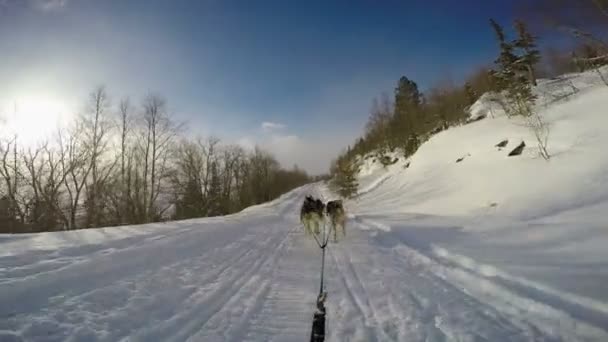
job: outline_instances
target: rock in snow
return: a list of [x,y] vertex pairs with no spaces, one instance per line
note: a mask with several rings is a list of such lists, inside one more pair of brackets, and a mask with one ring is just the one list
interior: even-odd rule
[[504,140],[495,145],[495,147],[502,148],[507,146],[509,140],[507,139]]
[[507,155],[510,157],[513,156],[517,156],[521,155],[526,145],[524,141],[523,141]]

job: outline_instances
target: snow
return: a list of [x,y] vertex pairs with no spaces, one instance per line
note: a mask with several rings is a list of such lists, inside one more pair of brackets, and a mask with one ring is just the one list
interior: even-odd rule
[[[541,95],[537,109],[551,125],[549,149],[553,157],[548,163],[538,156],[531,133],[516,119],[508,119],[495,110],[488,118],[439,133],[426,142],[414,156],[385,167],[369,158],[362,158],[360,196],[345,203],[349,218],[346,238],[327,249],[328,341],[608,341],[608,249],[608,154],[604,150],[608,137],[608,87],[601,86],[593,73],[567,75],[557,80],[543,80],[535,91]],[[299,208],[304,195],[313,194],[329,200],[335,198],[323,183],[316,183],[295,190],[272,202],[224,217],[80,231],[0,236],[0,341],[290,341],[308,340],[319,282],[320,252],[313,239],[305,236],[299,222]],[[508,152],[523,140],[528,145],[521,157],[507,157]],[[478,114],[492,107],[485,96],[470,109]],[[494,145],[507,138],[508,146],[500,151]],[[567,93],[573,83],[579,92]]]

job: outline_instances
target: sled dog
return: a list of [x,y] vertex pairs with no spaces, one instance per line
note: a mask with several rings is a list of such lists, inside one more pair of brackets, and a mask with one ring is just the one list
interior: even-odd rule
[[335,200],[333,201],[329,201],[326,206],[326,211],[332,225],[334,233],[334,242],[337,242],[338,229],[342,231],[342,237],[346,235],[345,228],[346,217],[342,202],[341,200]]
[[300,212],[300,219],[303,225],[304,225],[305,233],[310,234],[319,234],[324,218],[324,212],[325,206],[323,202],[319,199],[315,199],[311,196],[306,196]]

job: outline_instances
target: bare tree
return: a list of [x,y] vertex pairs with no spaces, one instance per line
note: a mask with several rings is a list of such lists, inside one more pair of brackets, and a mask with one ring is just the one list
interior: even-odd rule
[[210,137],[204,141],[199,138],[198,142],[204,157],[204,164],[205,168],[204,175],[202,181],[204,197],[208,197],[209,193],[211,181],[211,168],[214,162],[216,162],[217,156],[217,151],[220,140],[214,137]]
[[119,109],[119,129],[120,139],[118,151],[118,158],[120,166],[120,174],[117,183],[117,189],[116,194],[112,197],[114,209],[118,219],[118,223],[123,224],[128,223],[127,217],[129,212],[133,209],[131,202],[131,180],[132,168],[131,157],[133,152],[129,145],[129,136],[132,131],[132,110],[129,98],[125,98],[120,102]]
[[163,208],[158,207],[159,203],[157,201],[161,192],[161,188],[168,175],[167,169],[168,155],[173,141],[179,131],[180,127],[171,120],[167,112],[166,101],[158,95],[151,95],[147,96],[144,102],[143,125],[143,138],[140,143],[143,153],[143,187],[144,215],[147,222],[154,220],[168,208],[167,204],[163,205]]
[[232,212],[237,209],[236,198],[237,171],[240,161],[246,156],[242,148],[238,146],[228,146],[223,149],[221,161],[222,195],[222,209],[226,212]]
[[128,100],[121,101],[118,110],[118,125],[114,125],[110,114],[110,107],[104,87],[99,87],[90,96],[88,110],[78,117],[71,127],[58,130],[54,142],[27,149],[18,149],[16,140],[0,141],[0,225],[4,230],[10,220],[10,232],[41,231],[95,227],[117,224],[154,222],[163,219],[171,205],[175,205],[177,218],[198,217],[231,213],[250,205],[273,199],[288,188],[299,185],[309,179],[300,171],[282,170],[272,155],[258,149],[250,156],[239,146],[222,146],[216,138],[192,140],[184,139],[179,148],[173,145],[182,128],[168,116],[165,100],[154,94],[145,99],[141,114],[136,116]]
[[537,142],[537,146],[540,154],[546,161],[550,160],[550,155],[547,148],[548,146],[548,141],[550,133],[550,126],[544,119],[538,111],[533,111],[530,116],[526,117],[526,126],[531,130],[535,137]]
[[171,180],[174,192],[174,201],[176,208],[175,216],[178,218],[187,218],[204,216],[205,198],[203,191],[203,180],[206,175],[205,161],[203,151],[203,144],[185,140],[184,139],[176,150],[174,161],[175,168]]
[[78,228],[77,218],[81,202],[81,197],[86,183],[93,166],[90,160],[89,151],[84,147],[79,135],[81,125],[77,125],[66,137],[64,133],[60,131],[58,135],[58,142],[60,153],[60,160],[62,169],[65,174],[64,183],[68,199],[68,229],[74,229]]
[[29,184],[32,190],[33,195],[29,204],[29,210],[30,222],[35,230],[54,230],[58,228],[67,228],[69,224],[68,216],[64,212],[61,207],[62,197],[62,193],[61,189],[70,170],[63,170],[60,155],[47,143],[45,143],[34,150],[30,149],[24,154],[23,158],[25,167],[28,173]]
[[584,65],[586,69],[594,69],[603,82],[608,86],[608,80],[603,74],[597,62],[601,62],[605,65],[608,61],[608,46],[607,37],[605,33],[608,28],[608,1],[604,0],[546,0],[532,3],[527,7],[528,11],[532,16],[532,21],[543,22],[552,29],[556,29],[569,35],[580,43],[590,46],[594,46],[601,51],[601,55],[582,57],[573,56],[574,62],[579,65]]
[[87,227],[99,226],[101,218],[100,214],[103,210],[102,197],[106,189],[104,189],[105,183],[114,165],[110,164],[108,165],[104,164],[110,141],[109,137],[111,133],[112,124],[109,114],[109,109],[110,105],[107,93],[104,86],[100,86],[90,94],[89,111],[81,117],[83,131],[84,145],[89,154],[90,169],[90,181],[85,182],[86,194]]
[[[379,144],[382,146],[381,150],[388,148],[390,149],[391,140],[389,138],[389,130],[390,122],[394,112],[394,107],[386,93],[383,93],[380,100],[376,99],[373,100],[370,117],[366,125],[366,137],[370,142]],[[386,152],[385,150],[380,152]]]
[[17,145],[17,138],[16,136],[10,141],[4,142],[0,142],[0,177],[2,177],[5,190],[5,194],[3,202],[5,211],[3,221],[1,223],[5,225],[6,232],[15,232],[24,225],[25,215],[19,200],[19,195],[21,186],[18,154]]

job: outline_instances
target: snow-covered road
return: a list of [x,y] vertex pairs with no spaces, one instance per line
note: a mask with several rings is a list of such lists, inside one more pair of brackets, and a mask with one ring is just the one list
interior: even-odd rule
[[[270,204],[252,208],[231,217],[152,225],[142,231],[132,227],[121,236],[119,228],[77,232],[0,237],[0,341],[305,341],[309,338],[311,321],[319,280],[320,252],[314,241],[304,235],[298,221],[299,206],[304,195],[318,190],[308,187],[293,192]],[[605,323],[608,317],[596,312],[591,316],[572,317],[569,313],[516,293],[465,268],[434,258],[416,241],[409,245],[407,238],[378,228],[382,223],[353,216],[349,222],[347,239],[330,245],[327,262],[328,327],[329,341],[541,341],[608,340]]]

